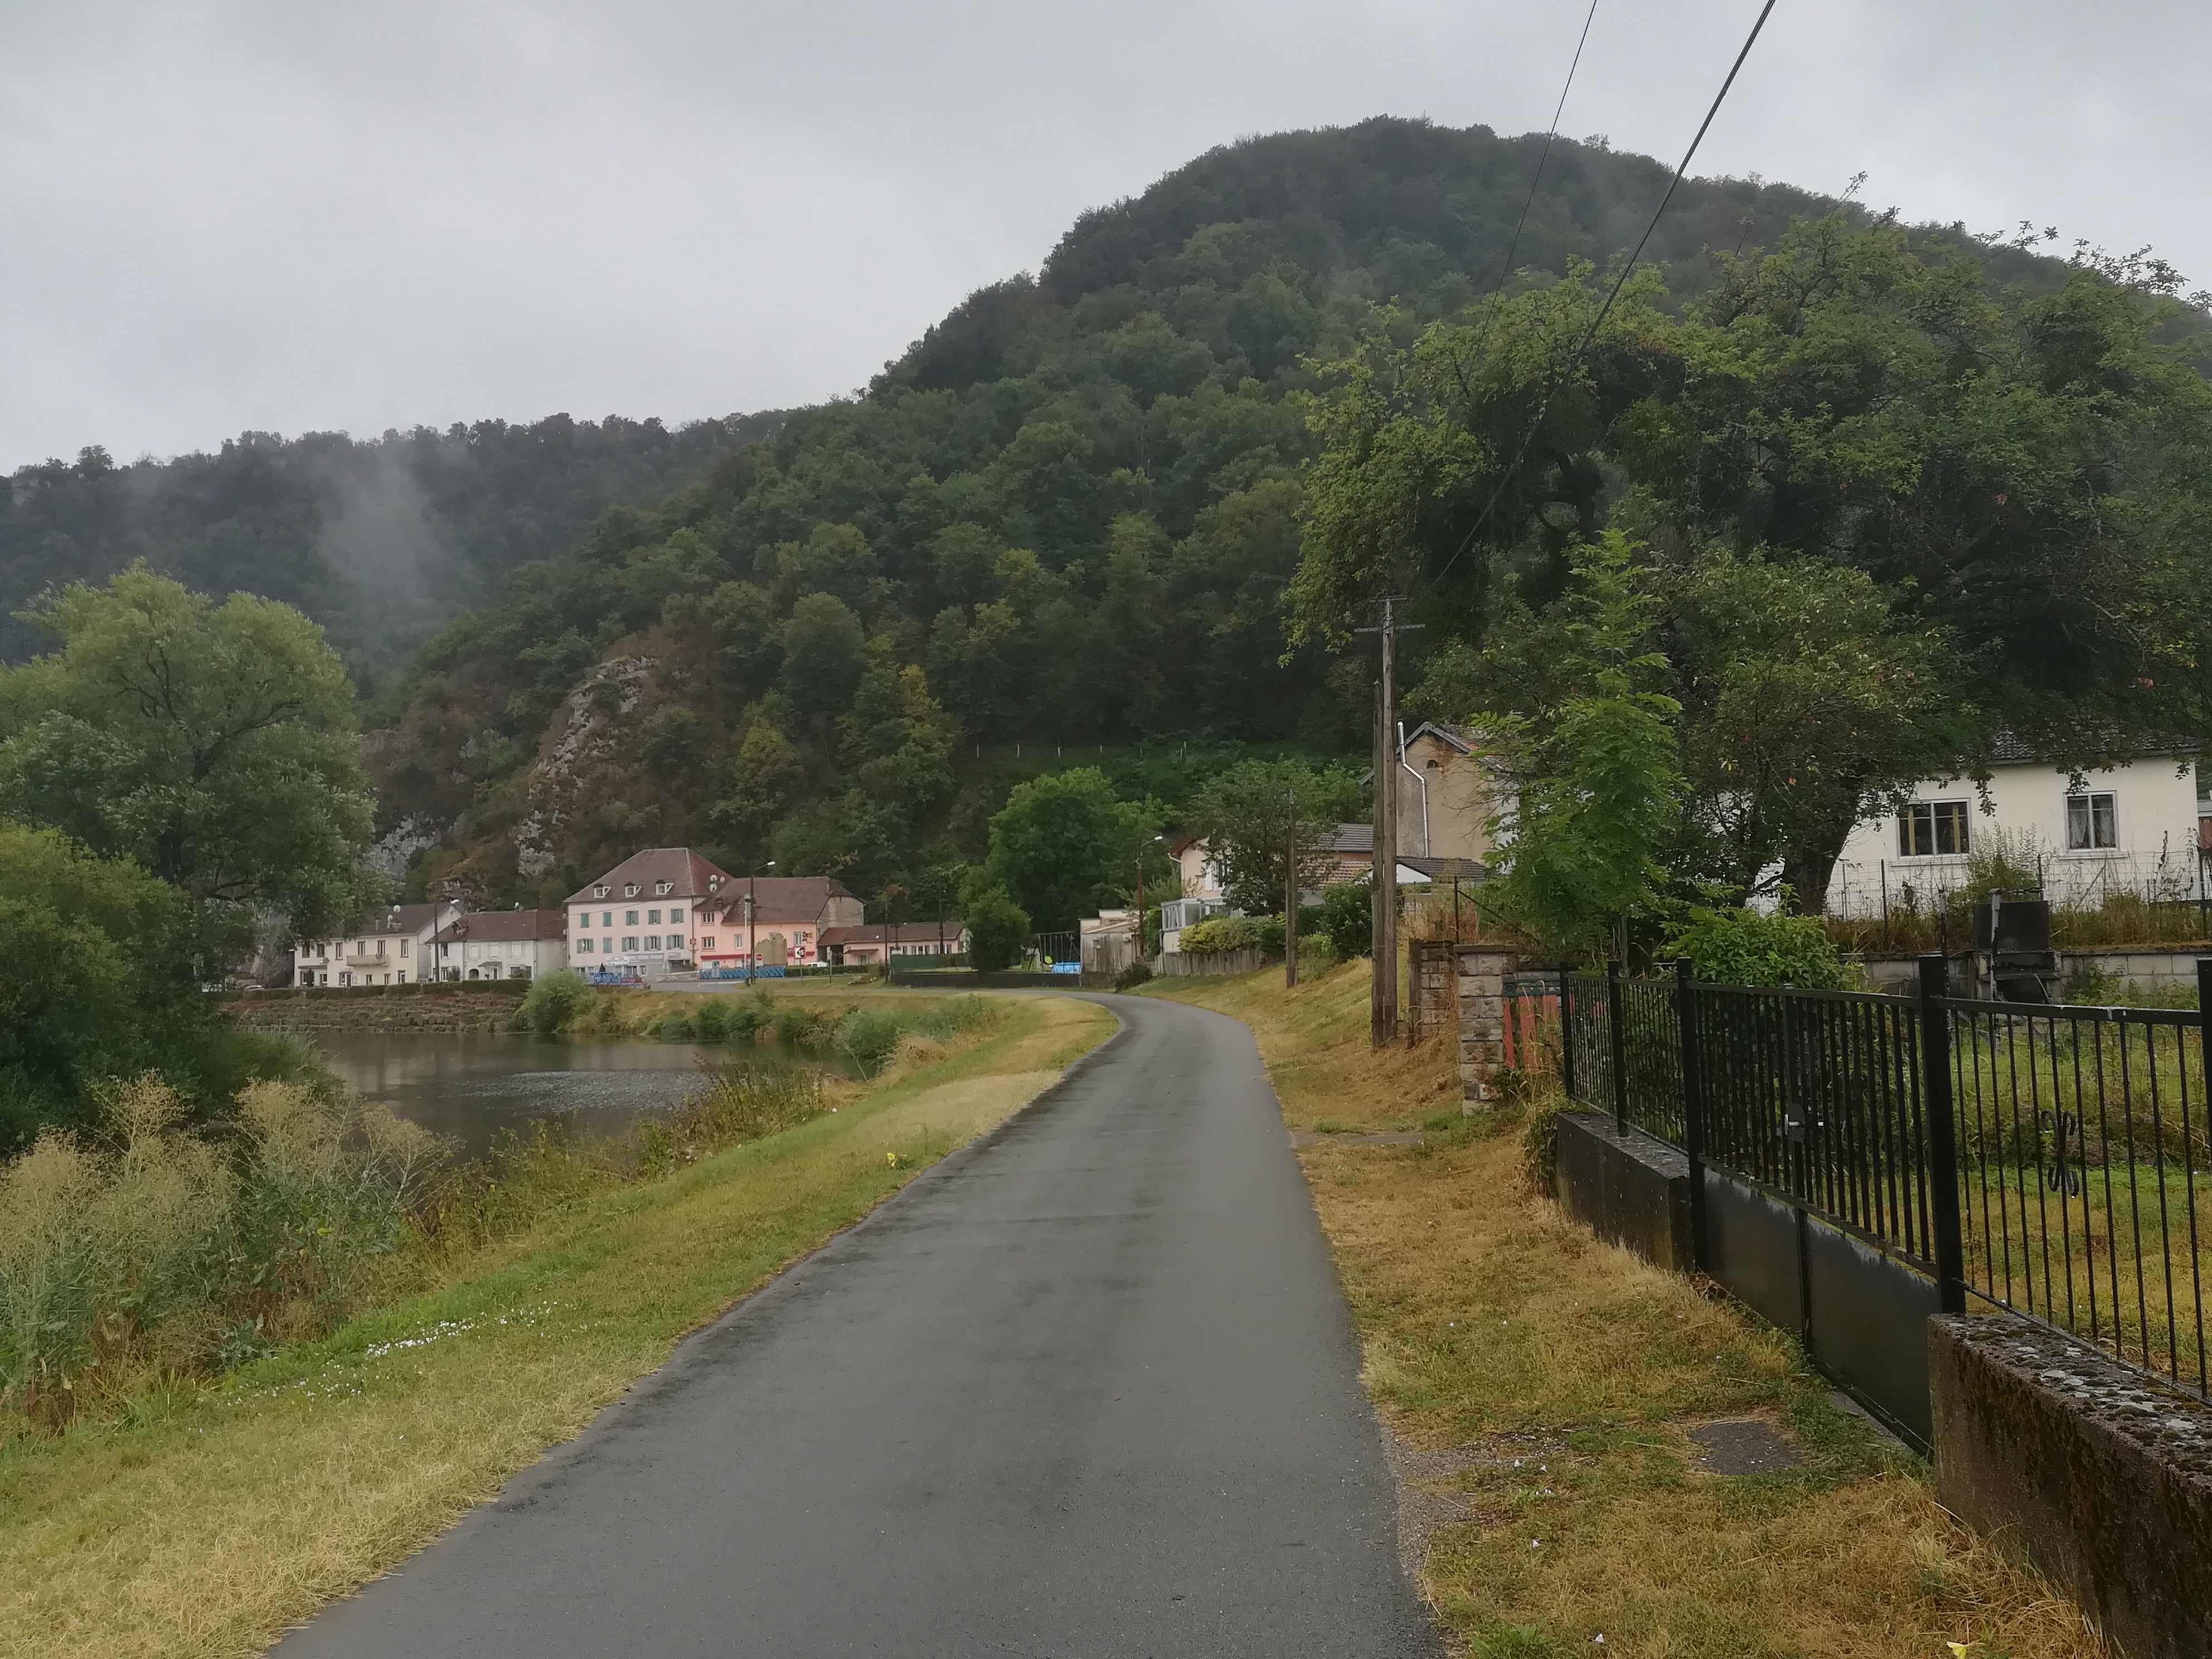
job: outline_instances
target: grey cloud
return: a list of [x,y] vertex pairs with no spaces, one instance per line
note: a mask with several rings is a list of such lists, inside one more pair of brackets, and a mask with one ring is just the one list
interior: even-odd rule
[[[684,417],[811,401],[855,386],[971,288],[1038,263],[1071,219],[1238,135],[1396,113],[1524,131],[1547,122],[1583,8],[1390,0],[1368,4],[1135,0],[1111,9],[1015,0],[787,3],[469,3],[42,5],[7,0],[0,77],[1,467],[101,442],[122,458],[209,447],[241,428],[353,430],[554,411]],[[1700,172],[1750,173],[1831,191],[1863,168],[1871,202],[1981,228],[2030,218],[2118,247],[2148,242],[2202,281],[2212,281],[2212,233],[2201,213],[2205,9],[2132,0],[2094,9],[2045,0],[1784,0],[1700,159]],[[1602,0],[1564,127],[1674,159],[1757,9],[1752,0]]]

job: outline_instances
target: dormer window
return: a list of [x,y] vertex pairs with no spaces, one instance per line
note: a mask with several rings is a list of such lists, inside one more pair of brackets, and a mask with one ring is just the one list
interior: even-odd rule
[[626,897],[634,897],[637,896],[640,890],[640,884],[635,882],[625,884],[624,893]]
[[596,898],[605,899],[611,890],[608,885],[603,884],[596,885],[593,889],[593,894]]
[[657,896],[666,896],[672,889],[673,882],[666,880],[662,880],[656,883],[655,890]]

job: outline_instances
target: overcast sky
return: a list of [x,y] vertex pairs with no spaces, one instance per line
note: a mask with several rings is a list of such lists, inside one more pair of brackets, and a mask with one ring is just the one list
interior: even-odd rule
[[[1038,0],[273,0],[273,3],[0,0],[0,469],[101,443],[122,459],[213,447],[243,428],[352,430],[554,413],[682,418],[809,402],[856,387],[969,289],[1039,263],[1072,219],[1237,136],[1400,113],[1512,133],[1546,126],[1583,16],[1583,0],[1540,6],[1477,0],[1125,0],[1106,6]],[[2200,283],[2212,284],[2206,167],[2212,7],[2149,0],[1782,0],[1697,164],[1834,191],[1863,169],[1870,204],[1984,229],[2029,218],[2118,247],[2150,242]],[[1757,10],[1757,0],[1602,0],[1561,128],[1676,160]]]

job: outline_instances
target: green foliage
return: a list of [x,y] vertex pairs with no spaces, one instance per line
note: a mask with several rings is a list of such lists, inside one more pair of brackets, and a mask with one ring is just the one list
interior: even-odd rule
[[188,1103],[155,1075],[104,1088],[99,1138],[87,1141],[51,1132],[0,1171],[0,1403],[58,1425],[139,1372],[213,1370],[287,1340],[321,1334],[362,1304],[441,1173],[444,1152],[432,1136],[381,1109],[301,1084],[258,1082],[240,1096],[236,1133],[227,1147],[185,1127]]
[[1318,930],[1336,960],[1342,962],[1371,955],[1373,947],[1373,897],[1369,885],[1362,881],[1334,884],[1324,890],[1318,920]]
[[988,886],[971,890],[963,898],[964,920],[969,931],[969,964],[974,969],[983,972],[1001,971],[1016,966],[1023,958],[1032,938],[1030,915],[1012,900],[1001,887]]
[[0,1155],[27,1143],[41,1124],[88,1121],[95,1088],[102,1079],[163,1066],[186,1082],[204,1070],[218,1035],[195,992],[190,958],[195,939],[191,906],[180,891],[156,880],[128,860],[96,858],[58,833],[0,821]]
[[287,606],[238,594],[219,605],[137,565],[100,588],[78,583],[46,598],[35,613],[59,645],[57,652],[0,674],[0,813],[61,830],[103,857],[125,857],[188,895],[201,909],[204,945],[214,963],[237,954],[258,915],[275,908],[310,937],[339,921],[368,895],[360,858],[371,836],[371,811],[349,687],[342,666],[312,623]]
[[594,994],[580,973],[568,969],[537,979],[524,997],[514,1018],[516,1030],[550,1035],[567,1030]]
[[1118,992],[1131,991],[1150,981],[1155,976],[1150,964],[1142,959],[1134,959],[1124,965],[1115,975],[1112,988]]
[[1666,957],[1689,959],[1695,978],[1710,983],[1833,989],[1845,988],[1850,975],[1819,919],[1781,912],[1765,913],[1748,908],[1718,909],[1692,908],[1686,921],[1671,931],[1662,950]]
[[1046,775],[1013,788],[1004,808],[991,821],[988,876],[1047,930],[1072,930],[1082,916],[1096,914],[1100,905],[1132,889],[1140,856],[1152,866],[1153,879],[1164,884],[1170,879],[1164,852],[1153,841],[1158,814],[1149,804],[1121,801],[1097,769],[1085,768]]
[[1255,947],[1260,944],[1262,930],[1259,920],[1237,915],[1207,918],[1182,929],[1178,935],[1179,947],[1182,953],[1199,956],[1217,955]]
[[1633,587],[1630,547],[1618,532],[1576,551],[1574,586],[1561,607],[1555,649],[1563,695],[1555,708],[1538,718],[1492,717],[1483,722],[1501,734],[1500,751],[1521,786],[1492,880],[1485,890],[1491,902],[1551,955],[1602,955],[1607,933],[1631,917],[1650,912],[1667,873],[1658,860],[1677,829],[1676,807],[1684,790],[1673,723],[1680,708],[1673,697],[1645,688],[1668,665],[1649,645],[1653,605]]
[[[1944,763],[1970,766],[2001,723],[2069,761],[2096,762],[2136,734],[2201,728],[2209,714],[2201,651],[2212,586],[2201,525],[2212,507],[2212,386],[2160,343],[2172,331],[2202,339],[2204,321],[2144,262],[2040,268],[1838,211],[1796,222],[1743,257],[1716,256],[1707,292],[1668,294],[1654,269],[1636,276],[1571,379],[1564,371],[1607,284],[1592,267],[1423,330],[1388,316],[1333,365],[1310,419],[1328,448],[1310,472],[1292,637],[1336,638],[1376,592],[1425,587],[1433,680],[1410,700],[1445,715],[1553,710],[1570,694],[1547,648],[1577,599],[1572,549],[1620,529],[1651,548],[1635,586],[1658,603],[1648,632],[1665,662],[1640,688],[1680,702],[1680,761],[1697,802],[1665,848],[1674,874],[1747,890],[1771,867],[1815,903],[1849,828],[1899,786]],[[2019,280],[1993,290],[1992,265]]]

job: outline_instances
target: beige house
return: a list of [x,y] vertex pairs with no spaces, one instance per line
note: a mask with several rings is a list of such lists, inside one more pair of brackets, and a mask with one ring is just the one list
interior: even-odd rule
[[941,924],[935,920],[906,923],[836,927],[823,931],[819,943],[827,959],[842,966],[882,964],[887,953],[892,958],[966,954],[969,939],[963,922],[949,918]]
[[1401,763],[1395,773],[1398,852],[1401,859],[1491,860],[1493,849],[1489,822],[1495,811],[1493,793],[1471,733],[1463,728],[1425,721],[1401,738]]
[[434,976],[428,963],[428,944],[440,927],[465,911],[465,906],[458,901],[394,905],[383,912],[349,921],[336,938],[295,941],[293,982],[301,987],[355,987],[422,982]]

